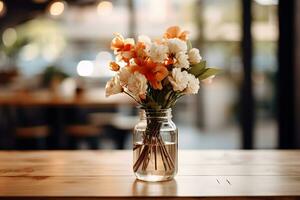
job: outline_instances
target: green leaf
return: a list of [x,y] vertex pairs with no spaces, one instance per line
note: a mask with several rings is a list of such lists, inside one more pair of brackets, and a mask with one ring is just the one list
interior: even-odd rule
[[200,80],[203,80],[209,77],[217,74],[221,72],[222,70],[214,68],[206,68],[205,71],[198,76],[196,77]]
[[190,40],[187,40],[186,44],[187,42],[187,50],[190,51],[188,50],[192,49],[192,44]]
[[192,74],[197,77],[203,73],[205,71],[206,67],[206,61],[204,60],[199,63],[194,65],[191,65],[191,68],[187,71],[191,74]]

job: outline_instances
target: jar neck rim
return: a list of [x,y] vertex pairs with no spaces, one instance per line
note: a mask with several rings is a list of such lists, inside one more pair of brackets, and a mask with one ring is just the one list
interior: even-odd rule
[[166,109],[140,109],[140,115],[141,119],[147,119],[145,118],[151,119],[149,118],[155,119],[153,118],[160,119],[171,119],[172,117],[172,109],[170,108]]
[[173,110],[170,108],[156,109],[141,108],[138,108],[142,111],[149,112],[170,112]]

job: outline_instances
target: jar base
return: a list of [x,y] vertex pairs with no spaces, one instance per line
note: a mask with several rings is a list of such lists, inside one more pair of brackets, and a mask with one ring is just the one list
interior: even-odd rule
[[139,180],[149,182],[156,182],[167,181],[171,180],[176,176],[174,175],[154,175],[150,173],[141,174],[139,173],[135,173],[136,178]]

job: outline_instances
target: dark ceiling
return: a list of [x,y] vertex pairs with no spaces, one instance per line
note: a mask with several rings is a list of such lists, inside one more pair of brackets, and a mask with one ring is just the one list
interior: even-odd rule
[[[0,17],[0,31],[2,32],[5,28],[17,25],[24,22],[34,18],[38,15],[44,13],[50,4],[54,2],[53,0],[1,0],[5,3],[6,11],[4,15]],[[65,0],[68,4],[69,5],[86,6],[94,4],[98,2],[100,2],[96,0]]]

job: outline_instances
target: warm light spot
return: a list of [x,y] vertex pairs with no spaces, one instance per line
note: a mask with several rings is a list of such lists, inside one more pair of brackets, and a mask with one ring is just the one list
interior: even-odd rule
[[54,16],[58,16],[62,14],[63,13],[65,8],[65,4],[64,3],[60,1],[55,1],[57,2],[52,3],[49,10],[50,14]]
[[98,4],[97,9],[98,15],[105,16],[103,15],[107,15],[111,13],[113,8],[113,4],[111,2],[107,1],[102,1]]
[[5,12],[5,6],[4,2],[0,0],[0,16],[2,16]]
[[4,45],[8,47],[11,46],[16,42],[17,38],[17,34],[16,30],[12,28],[9,28],[7,29],[3,32],[2,39]]
[[6,12],[6,8],[5,3],[1,0],[0,1],[0,17],[4,16],[4,15]]
[[77,71],[78,75],[83,76],[91,76],[93,73],[94,69],[94,65],[92,61],[87,60],[83,60],[79,62],[77,66]]

